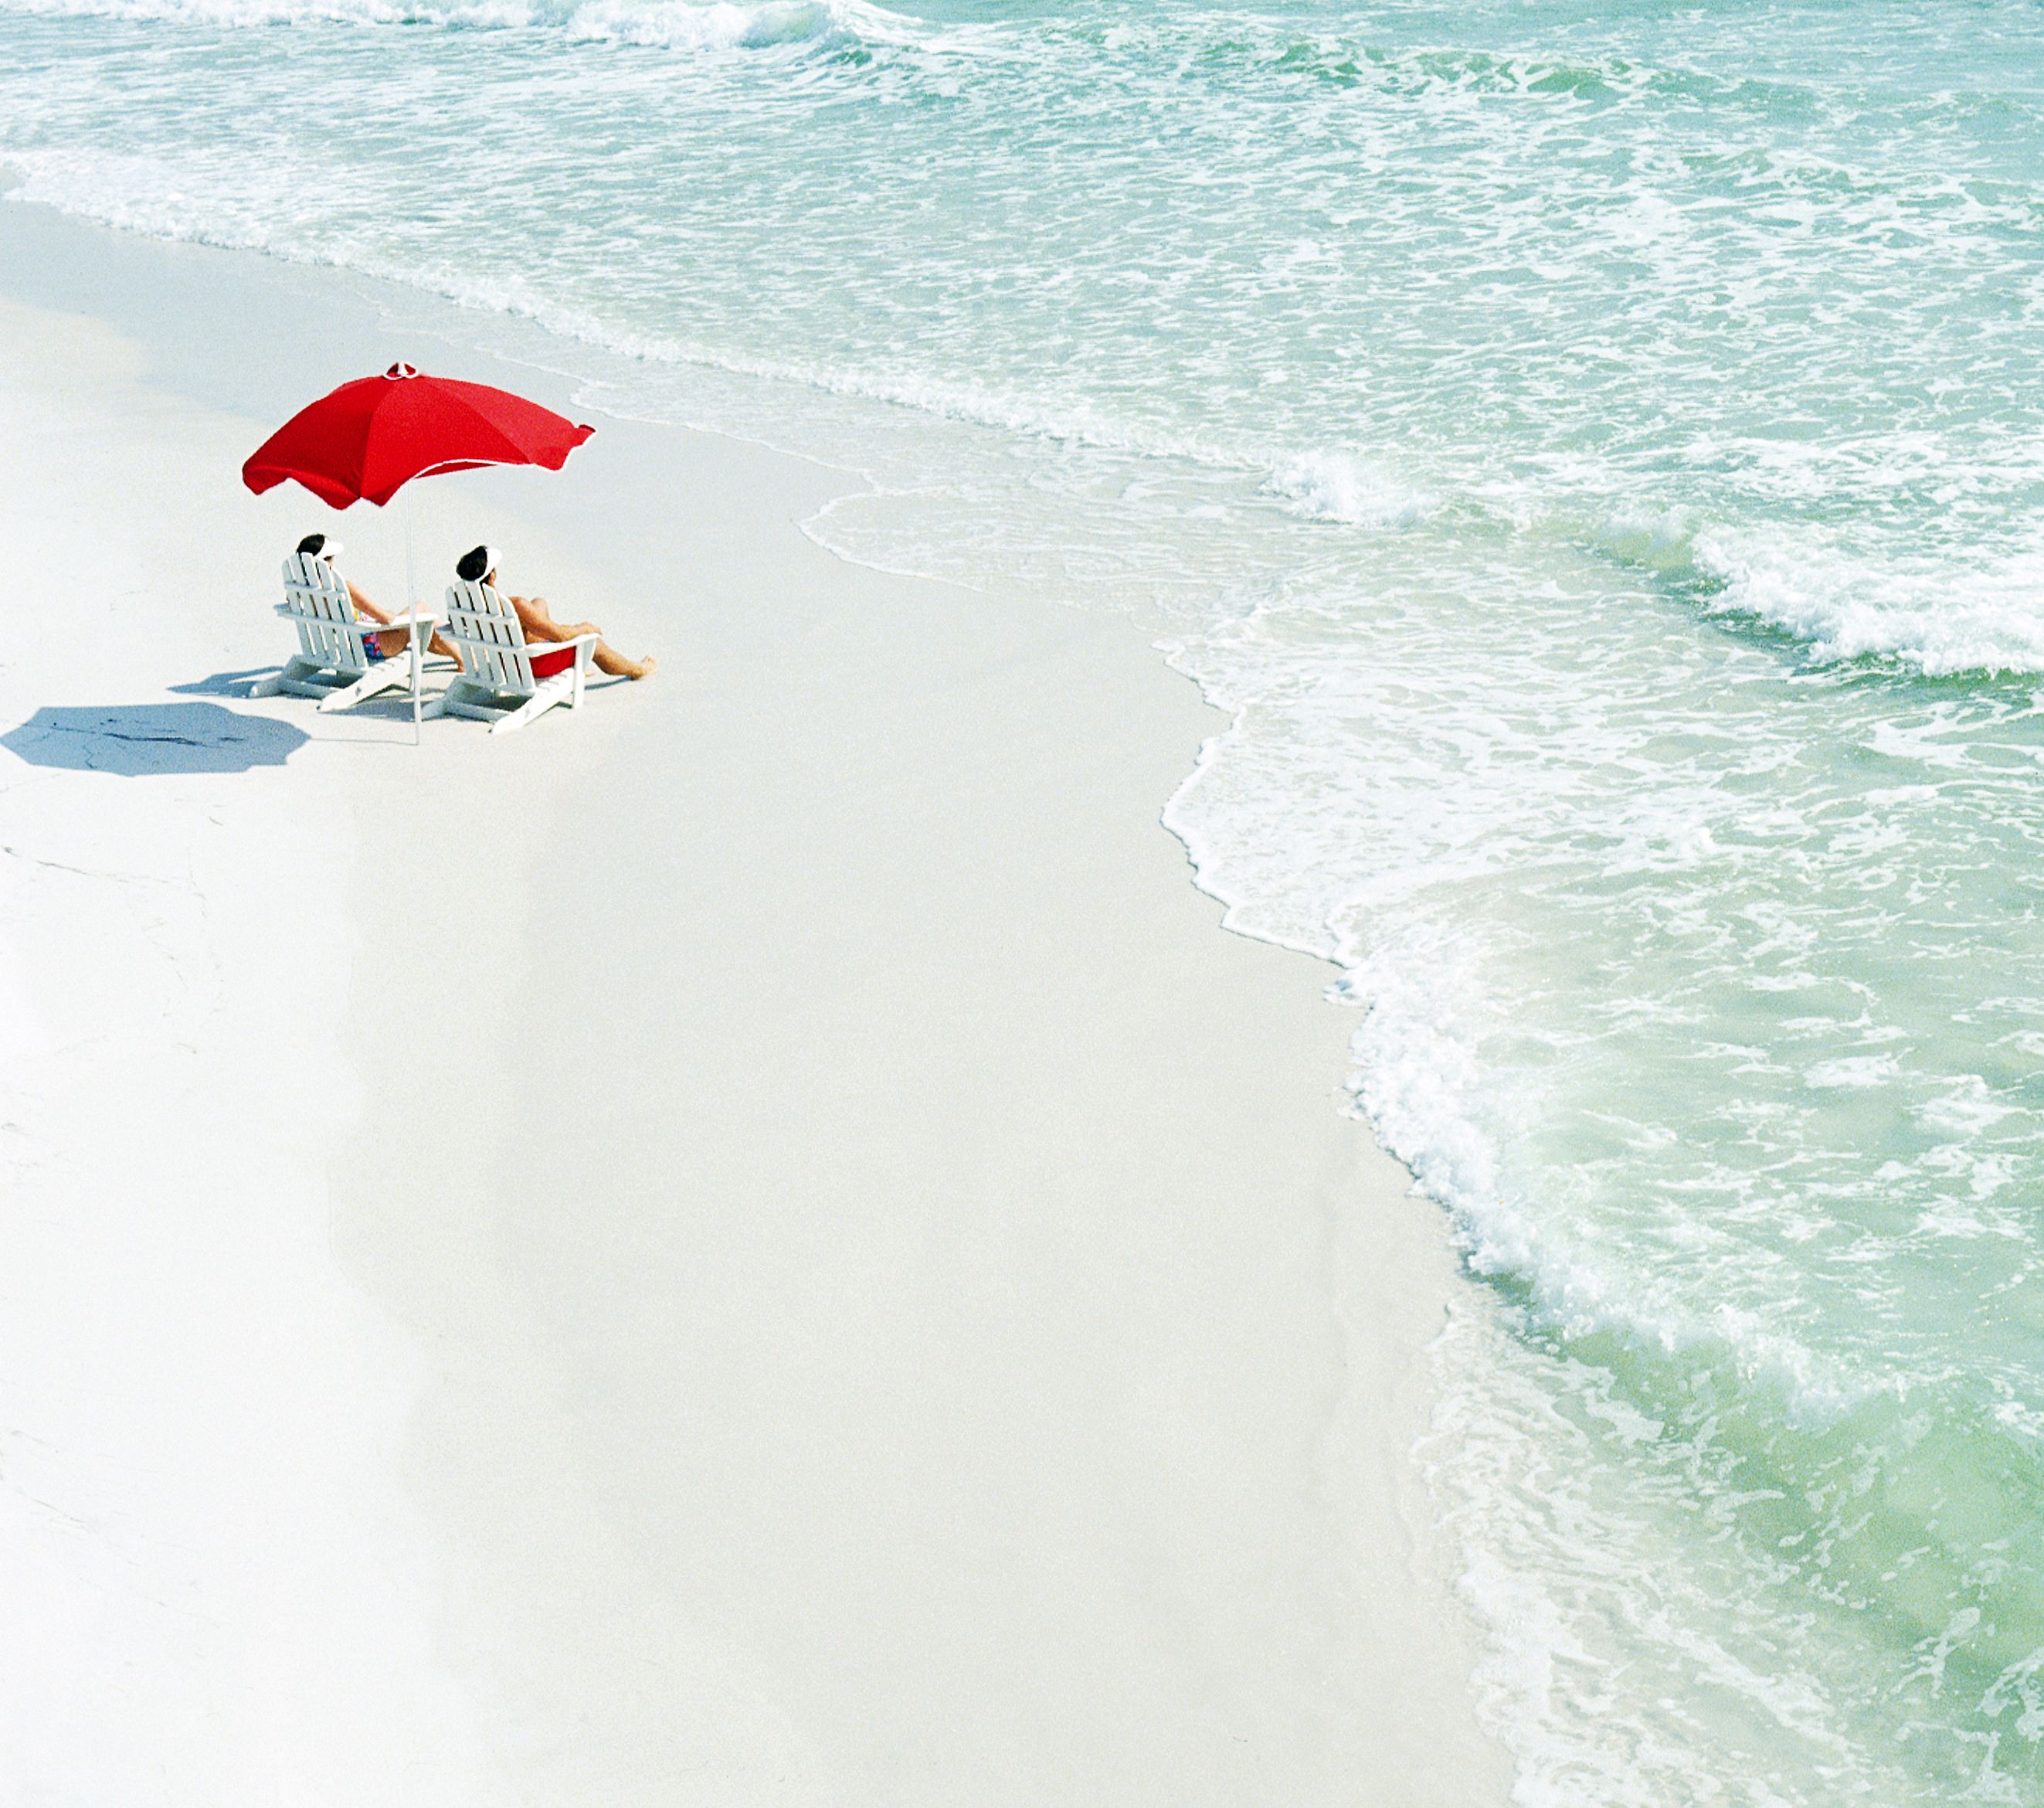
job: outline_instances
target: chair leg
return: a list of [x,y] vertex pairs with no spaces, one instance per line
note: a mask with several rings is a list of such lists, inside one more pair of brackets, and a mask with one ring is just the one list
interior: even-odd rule
[[558,698],[541,692],[536,694],[517,708],[508,712],[492,724],[490,731],[493,734],[513,732],[523,728]]
[[408,684],[408,663],[400,658],[380,661],[356,680],[321,701],[317,706],[319,712],[327,712],[349,707],[386,691]]
[[434,719],[462,712],[463,706],[469,702],[469,694],[474,687],[465,675],[457,674],[438,696],[425,701],[421,710],[421,720]]
[[257,681],[252,685],[248,694],[252,699],[282,694],[309,673],[322,668],[299,654],[290,657],[277,673]]
[[570,702],[574,692],[570,674],[564,672],[544,680],[522,704],[493,725],[492,733],[506,732],[520,728],[557,705]]

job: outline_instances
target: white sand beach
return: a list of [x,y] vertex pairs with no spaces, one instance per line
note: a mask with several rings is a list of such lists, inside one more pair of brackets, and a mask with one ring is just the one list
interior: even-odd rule
[[271,608],[282,556],[315,527],[340,535],[356,582],[396,602],[402,510],[332,514],[294,489],[248,497],[240,460],[312,394],[402,357],[575,410],[568,385],[463,347],[459,315],[325,272],[116,237],[17,205],[0,209],[0,1053],[6,1264],[0,1275],[0,1581],[15,1629],[0,1696],[0,1795],[39,1804],[1110,1805],[1481,1805],[1507,1798],[1509,1767],[1477,1729],[1468,1679],[1475,1657],[1411,1454],[1428,1411],[1424,1353],[1460,1282],[1438,1215],[1339,1102],[1351,1014],[1323,998],[1331,969],[1226,933],[1158,815],[1220,719],[1126,621],[881,575],[820,551],[799,523],[856,479],[730,440],[607,418],[564,472],[467,475],[417,486],[421,594],[477,539],[505,548],[508,575],[663,666],[510,737],[378,703],[344,715],[236,694],[286,650]]

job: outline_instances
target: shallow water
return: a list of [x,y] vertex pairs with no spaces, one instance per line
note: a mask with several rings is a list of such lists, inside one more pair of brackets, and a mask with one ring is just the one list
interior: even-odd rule
[[594,406],[738,429],[868,471],[876,487],[810,525],[849,557],[1134,612],[1235,717],[1167,811],[1238,929],[1335,957],[1358,1012],[1354,1098],[1450,1216],[1491,1301],[1441,1341],[1443,1408],[1427,1453],[1489,1643],[1480,1686],[1532,1803],[2044,1802],[2043,925],[2039,925],[2044,663],[2044,13],[2015,5],[1397,7],[816,3],[499,0],[404,10],[366,0],[0,5],[0,155],[35,198],[126,227],[374,271],[550,326]]

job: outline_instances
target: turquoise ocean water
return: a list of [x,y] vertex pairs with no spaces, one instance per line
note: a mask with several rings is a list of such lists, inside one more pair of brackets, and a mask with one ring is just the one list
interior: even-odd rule
[[1560,5],[1219,6],[1180,0],[946,0],[888,11],[859,0],[458,0],[409,10],[378,0],[0,0],[0,153],[28,197],[124,227],[372,271],[551,328],[593,406],[736,429],[868,472],[875,488],[810,525],[848,557],[974,583],[1132,612],[1233,717],[1166,810],[1238,929],[1334,957],[1357,1012],[1353,1096],[1447,1216],[1483,1290],[1436,1347],[1443,1405],[1424,1452],[1485,1648],[1477,1691],[1532,1805],[2044,1802],[2044,21],[2029,3]]

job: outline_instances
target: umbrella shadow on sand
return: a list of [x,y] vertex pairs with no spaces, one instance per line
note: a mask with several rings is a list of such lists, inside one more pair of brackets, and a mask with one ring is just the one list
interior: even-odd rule
[[208,702],[46,708],[0,737],[0,744],[29,764],[58,769],[97,771],[125,776],[205,773],[244,773],[258,766],[281,765],[310,737],[291,724],[259,715],[242,715]]

